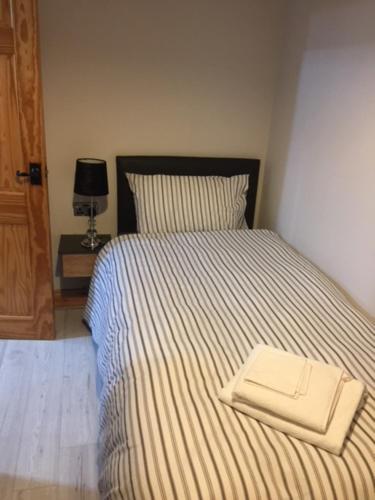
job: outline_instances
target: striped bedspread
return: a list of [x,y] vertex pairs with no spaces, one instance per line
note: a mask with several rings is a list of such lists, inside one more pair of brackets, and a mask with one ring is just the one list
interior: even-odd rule
[[[102,380],[100,426],[100,488],[103,499],[233,500],[254,499],[374,499],[374,363],[375,327],[352,307],[331,281],[272,232],[264,230],[235,230],[116,238],[107,245],[97,260],[85,316],[98,346],[98,368]],[[355,377],[365,382],[369,393],[363,407],[358,411],[342,455],[338,457],[274,430],[222,404],[217,397],[219,390],[237,371],[256,343],[263,343],[342,367]]]

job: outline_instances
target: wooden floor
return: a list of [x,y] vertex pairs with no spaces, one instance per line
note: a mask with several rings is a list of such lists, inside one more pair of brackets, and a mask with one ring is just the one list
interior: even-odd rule
[[81,321],[82,310],[72,310],[56,311],[57,341],[0,341],[0,500],[76,500],[80,499],[95,500],[99,498],[97,491],[96,443],[98,413],[96,396],[95,355],[91,339]]

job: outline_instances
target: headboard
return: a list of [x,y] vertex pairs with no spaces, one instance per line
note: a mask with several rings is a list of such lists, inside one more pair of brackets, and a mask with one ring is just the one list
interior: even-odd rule
[[218,176],[229,177],[234,175],[249,174],[249,187],[247,195],[247,203],[245,217],[249,228],[253,227],[260,161],[257,159],[233,158],[192,157],[178,156],[117,156],[116,160],[117,166],[117,200],[118,234],[137,233],[136,214],[134,200],[125,173],[134,173],[146,175],[158,174],[173,175],[208,176]]

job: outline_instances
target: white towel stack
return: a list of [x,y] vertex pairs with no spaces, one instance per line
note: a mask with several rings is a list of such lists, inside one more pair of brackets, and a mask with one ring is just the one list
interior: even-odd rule
[[222,390],[219,395],[221,401],[280,431],[315,445],[337,455],[341,452],[346,435],[364,392],[364,384],[345,374],[340,368],[285,352],[269,346],[257,345],[239,372]]

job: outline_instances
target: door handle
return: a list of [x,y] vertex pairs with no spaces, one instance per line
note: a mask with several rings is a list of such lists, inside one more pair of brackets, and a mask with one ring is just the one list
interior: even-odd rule
[[30,177],[30,184],[35,185],[41,185],[42,183],[41,168],[41,164],[35,163],[30,163],[29,166],[29,173],[27,172],[22,172],[18,170],[17,169],[16,176],[17,178],[26,177]]

